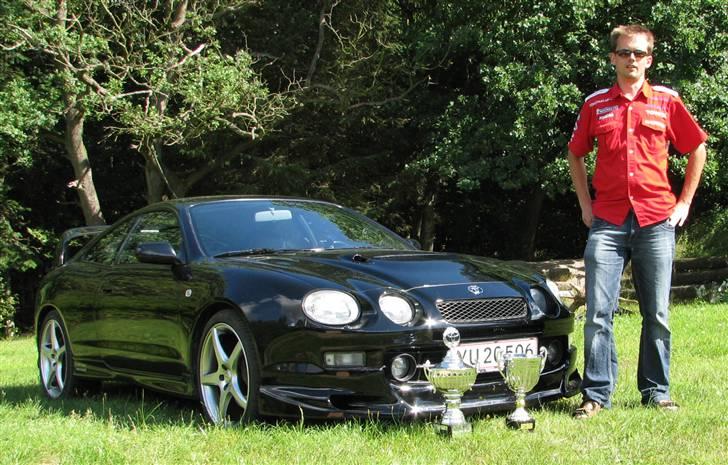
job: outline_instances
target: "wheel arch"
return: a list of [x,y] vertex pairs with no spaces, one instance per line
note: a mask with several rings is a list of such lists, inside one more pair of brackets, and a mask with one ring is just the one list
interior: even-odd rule
[[[57,312],[62,321],[65,328],[67,328],[66,322],[62,312],[59,308],[51,304],[44,304],[38,311],[36,314],[35,323],[35,337],[37,342],[41,335],[42,328],[41,327],[42,323],[49,313],[53,311]],[[67,342],[70,344],[70,341]]]
[[[190,343],[190,355],[193,369],[196,369],[197,359],[197,355],[202,338],[203,331],[209,320],[217,313],[224,310],[231,310],[237,312],[247,327],[252,331],[250,323],[245,313],[240,307],[229,301],[217,301],[209,304],[200,312],[195,322],[191,332]],[[255,337],[253,334],[253,342],[256,347],[256,354],[259,364],[263,361],[260,358],[260,351]]]

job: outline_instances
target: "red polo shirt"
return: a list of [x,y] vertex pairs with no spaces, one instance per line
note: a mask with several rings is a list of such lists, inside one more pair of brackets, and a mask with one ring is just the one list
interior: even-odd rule
[[634,212],[640,225],[645,226],[664,220],[670,216],[677,201],[668,180],[668,147],[670,143],[682,154],[691,152],[707,139],[707,135],[696,122],[684,105],[677,92],[662,86],[650,86],[646,81],[640,92],[631,101],[624,97],[618,85],[598,91],[587,97],[578,117],[568,148],[576,157],[583,157],[592,151],[595,138],[598,146],[595,172],[592,181],[596,194],[593,204],[593,215],[617,225],[623,223],[631,208]]

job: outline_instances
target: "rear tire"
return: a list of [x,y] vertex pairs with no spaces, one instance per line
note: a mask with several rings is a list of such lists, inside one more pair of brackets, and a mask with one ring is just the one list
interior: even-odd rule
[[38,340],[38,365],[41,385],[46,396],[52,399],[66,398],[73,394],[77,380],[74,371],[73,356],[69,342],[68,334],[59,313],[55,310],[48,313],[42,322],[40,336]]
[[257,350],[250,330],[238,311],[227,309],[215,314],[206,324],[198,347],[196,359],[196,386],[206,419],[217,425],[228,425],[236,423],[246,423],[257,418],[260,380],[260,374]]

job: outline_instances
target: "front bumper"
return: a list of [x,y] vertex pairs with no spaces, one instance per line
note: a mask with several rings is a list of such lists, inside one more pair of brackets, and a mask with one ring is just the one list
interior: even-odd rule
[[[413,380],[404,383],[394,382],[385,378],[383,368],[365,373],[354,374],[338,373],[330,377],[320,376],[319,382],[306,387],[291,385],[262,385],[261,390],[260,414],[276,416],[316,418],[366,418],[370,417],[391,418],[426,418],[442,414],[445,409],[444,399],[427,381]],[[581,379],[576,367],[576,348],[571,346],[562,364],[548,369],[542,373],[537,385],[526,397],[526,405],[537,405],[577,394]],[[506,386],[499,373],[485,373],[479,375],[473,387],[463,395],[461,408],[466,415],[512,409],[515,404],[515,395]],[[362,386],[378,386],[382,389],[369,389],[361,390]]]

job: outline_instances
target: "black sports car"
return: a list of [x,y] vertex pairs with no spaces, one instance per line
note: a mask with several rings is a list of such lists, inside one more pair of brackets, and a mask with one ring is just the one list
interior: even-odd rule
[[40,286],[35,316],[41,384],[51,399],[69,395],[83,383],[110,380],[130,381],[164,392],[201,399],[206,417],[212,422],[247,421],[260,415],[331,418],[358,416],[406,417],[440,414],[445,402],[425,379],[421,364],[441,361],[447,351],[441,336],[449,325],[458,329],[463,340],[458,350],[467,363],[477,366],[479,374],[475,386],[464,395],[462,409],[466,413],[512,408],[514,400],[497,369],[496,354],[511,352],[538,353],[543,347],[549,353],[539,383],[526,400],[532,404],[575,394],[580,380],[575,365],[575,349],[570,342],[574,318],[558,298],[554,286],[538,274],[506,263],[474,256],[426,252],[361,214],[331,203],[288,198],[205,197],[162,202],[134,212],[98,234],[73,257],[46,275]]

